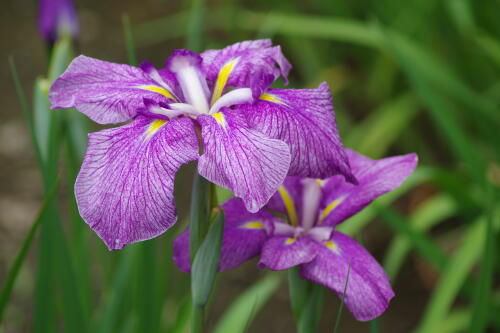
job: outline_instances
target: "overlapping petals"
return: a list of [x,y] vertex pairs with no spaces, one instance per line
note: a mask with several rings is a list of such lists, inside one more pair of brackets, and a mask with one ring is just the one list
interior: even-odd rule
[[[82,56],[77,57],[51,87],[49,96],[53,109],[74,107],[98,123],[105,124],[132,121],[129,125],[91,135],[88,152],[76,185],[79,208],[84,219],[105,241],[110,249],[118,249],[129,243],[152,237],[161,232],[175,220],[175,207],[173,197],[173,181],[176,170],[184,163],[198,159],[198,172],[213,183],[229,189],[241,200],[248,211],[257,213],[277,191],[283,196],[290,196],[282,185],[287,175],[314,177],[328,177],[341,174],[348,182],[355,183],[337,131],[330,92],[325,83],[316,89],[294,90],[269,89],[272,82],[281,76],[285,81],[291,67],[278,46],[272,46],[270,39],[238,43],[220,50],[211,50],[198,54],[188,50],[176,50],[168,59],[164,69],[158,70],[147,62],[138,67],[111,63]],[[268,208],[291,214],[291,205],[284,205],[274,198]],[[294,222],[298,220],[303,209],[296,206]],[[201,157],[197,153],[199,141],[202,145]],[[293,192],[291,202],[300,201]],[[164,143],[173,139],[172,145]],[[194,128],[199,129],[197,137]]]
[[269,138],[259,132],[248,127],[244,117],[237,113],[229,112],[219,113],[214,116],[201,115],[197,118],[202,127],[201,135],[203,140],[204,152],[199,159],[198,170],[201,175],[217,185],[231,189],[236,196],[241,198],[250,212],[256,212],[265,204],[283,182],[288,171],[290,163],[290,154],[288,146],[282,141]]
[[336,125],[331,95],[327,84],[323,83],[317,89],[268,89],[255,104],[245,104],[238,107],[244,111],[251,126],[271,137],[282,140],[288,144],[291,150],[292,158],[289,175],[314,178],[325,178],[341,173],[349,182],[356,182],[350,170],[349,162],[342,145]]
[[101,124],[120,123],[131,119],[137,115],[138,109],[142,108],[144,98],[160,102],[167,101],[168,88],[173,89],[176,84],[175,78],[167,71],[153,72],[150,65],[145,65],[143,69],[127,65],[113,63],[99,60],[84,56],[79,56],[73,60],[66,71],[52,85],[49,96],[52,108],[66,108],[75,107],[94,121]]
[[[390,301],[394,295],[388,276],[374,258],[359,244],[347,236],[335,230],[335,225],[358,211],[375,198],[399,186],[413,171],[417,162],[416,154],[398,156],[374,161],[348,149],[347,155],[352,166],[354,175],[359,181],[358,185],[351,184],[342,176],[335,176],[323,180],[298,177],[287,177],[283,184],[260,213],[269,211],[278,216],[271,220],[264,236],[251,245],[237,237],[231,242],[230,226],[225,228],[224,242],[231,243],[240,248],[222,249],[222,256],[227,262],[232,253],[246,253],[245,247],[250,247],[252,255],[260,253],[258,267],[276,270],[284,270],[299,265],[302,278],[322,285],[338,293],[340,297],[345,296],[345,303],[357,320],[365,321],[371,320],[381,315],[387,308]],[[231,199],[228,203],[232,209],[230,215],[237,218],[230,222],[247,220],[237,217],[246,215],[239,199]],[[176,253],[184,253],[188,248],[187,239],[176,242]],[[243,256],[236,255],[239,264]],[[346,294],[342,294],[347,284]],[[180,266],[185,271],[187,266]]]
[[133,122],[127,125],[90,134],[87,153],[75,186],[75,192],[80,214],[85,221],[103,240],[110,249],[120,249],[126,244],[155,237],[165,231],[176,221],[175,204],[173,195],[174,177],[177,170],[183,164],[196,159],[198,155],[198,143],[192,122],[189,118],[175,119],[168,122],[140,117]]
[[263,40],[247,41],[234,44],[220,50],[208,50],[200,54],[203,60],[202,64],[202,68],[207,78],[214,85],[220,73],[223,69],[229,74],[226,85],[237,87],[251,87],[257,96],[275,80],[281,75],[287,84],[287,76],[291,66],[287,59],[283,55],[279,46],[272,46],[272,41],[268,39]]
[[388,276],[374,258],[358,243],[342,233],[335,232],[330,240],[321,244],[315,242],[315,259],[301,266],[301,277],[336,291],[341,298],[347,281],[347,287],[344,299],[346,305],[357,320],[366,321],[376,318],[386,310],[390,301],[394,295]]
[[416,154],[410,154],[392,157],[379,160],[372,160],[352,150],[346,150],[354,174],[358,181],[359,185],[355,186],[347,182],[345,182],[339,177],[334,177],[326,181],[323,191],[326,193],[320,206],[323,210],[337,200],[338,204],[325,218],[322,225],[334,225],[344,221],[361,210],[375,199],[380,196],[399,187],[404,180],[413,172],[417,164],[418,159]]
[[[261,248],[267,237],[267,235],[272,227],[272,221],[276,219],[270,213],[263,211],[256,213],[251,213],[246,210],[241,200],[237,199],[231,199],[223,205],[225,216],[225,224],[219,268],[222,271],[235,268],[244,262],[251,259],[260,253]],[[189,231],[187,228],[180,236],[175,239],[174,246],[174,262],[183,272],[190,272]]]

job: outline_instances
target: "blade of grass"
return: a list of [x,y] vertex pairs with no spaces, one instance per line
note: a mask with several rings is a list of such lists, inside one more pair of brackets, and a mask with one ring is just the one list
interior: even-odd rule
[[186,44],[187,48],[198,53],[201,49],[202,45],[202,36],[203,24],[205,12],[205,5],[204,0],[192,0],[191,5],[190,13],[188,21],[186,39]]
[[416,98],[410,93],[405,93],[392,100],[389,101],[373,112],[353,129],[345,141],[347,146],[352,147],[362,154],[367,154],[373,158],[379,158],[384,155],[387,150],[400,136],[403,131],[410,123],[418,113],[418,104]]
[[302,333],[317,332],[323,311],[324,295],[324,287],[316,284],[311,284],[310,292],[307,299],[301,312],[300,318],[297,324],[298,327],[297,332]]
[[346,277],[346,281],[344,286],[343,295],[342,293],[341,303],[337,314],[336,319],[335,325],[333,333],[338,333],[339,331],[341,318],[344,305],[346,291],[348,286],[350,270],[350,264],[349,264]]
[[427,306],[422,319],[418,327],[415,331],[419,333],[430,332],[435,332],[438,325],[446,316],[450,310],[452,304],[472,267],[480,257],[482,246],[486,239],[487,228],[483,217],[473,223],[465,232],[462,242],[459,248],[445,267],[439,283],[430,300]]
[[132,29],[129,17],[127,14],[123,14],[122,17],[122,25],[127,53],[128,59],[129,64],[133,66],[137,66],[137,58],[134,40],[133,38]]
[[236,333],[243,333],[249,325],[256,314],[263,307],[267,301],[278,288],[281,280],[281,276],[277,274],[269,274],[258,281],[238,296],[238,297],[229,307],[218,322],[213,332],[216,333],[223,333],[227,332]]
[[104,299],[102,303],[101,308],[98,312],[100,314],[96,326],[92,331],[103,333],[114,332],[117,330],[117,326],[120,320],[119,316],[120,308],[124,303],[128,297],[128,293],[126,291],[126,287],[130,277],[130,273],[138,253],[138,247],[136,245],[130,245],[119,253],[119,262],[116,270],[115,270],[111,287]]
[[476,291],[473,300],[472,312],[469,330],[470,333],[475,333],[484,332],[487,328],[489,312],[491,310],[489,306],[489,298],[492,286],[496,252],[495,235],[495,231],[493,227],[494,211],[495,195],[494,190],[492,187],[489,192],[491,192],[487,212],[488,215],[484,221],[486,225],[484,248],[482,257],[480,274],[476,284]]
[[48,208],[55,196],[56,195],[59,182],[58,179],[50,190],[45,198],[41,208],[38,213],[31,227],[13,264],[8,273],[0,295],[0,324],[2,319],[19,272],[21,267],[25,260],[39,225],[47,211]]
[[[420,232],[424,232],[441,221],[454,215],[458,208],[455,201],[445,194],[441,194],[427,200],[414,211],[409,218],[409,224],[410,228]],[[384,257],[384,262],[383,266],[393,283],[402,265],[407,254],[410,250],[412,245],[411,240],[407,238],[404,234],[396,234],[395,238],[392,241]]]

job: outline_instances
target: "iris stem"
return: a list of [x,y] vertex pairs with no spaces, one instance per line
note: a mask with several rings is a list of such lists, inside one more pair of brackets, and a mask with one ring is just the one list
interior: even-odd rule
[[204,313],[204,307],[193,304],[192,309],[191,329],[191,333],[199,333],[203,331]]
[[210,209],[210,183],[196,172],[193,179],[190,214],[190,259],[192,263],[199,247],[206,235],[208,228],[208,224]]

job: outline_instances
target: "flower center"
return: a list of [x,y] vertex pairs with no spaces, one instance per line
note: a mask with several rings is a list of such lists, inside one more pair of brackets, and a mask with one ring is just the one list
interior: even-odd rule
[[208,113],[209,109],[208,100],[208,88],[205,79],[198,69],[201,59],[190,53],[183,54],[178,54],[173,57],[168,66],[171,71],[175,74],[180,85],[186,102],[193,106],[199,113]]

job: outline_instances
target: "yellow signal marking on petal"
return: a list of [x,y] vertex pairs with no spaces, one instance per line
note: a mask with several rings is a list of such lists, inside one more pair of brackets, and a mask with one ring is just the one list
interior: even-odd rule
[[259,99],[275,103],[284,105],[288,105],[287,104],[283,102],[277,97],[271,94],[265,93],[259,97]]
[[212,115],[219,124],[224,128],[225,128],[226,124],[225,118],[223,114],[220,112],[219,112],[212,114]]
[[146,85],[142,86],[136,87],[145,90],[147,90],[158,93],[170,99],[176,100],[175,98],[169,91],[162,87],[158,86],[150,85],[151,86]]
[[239,57],[230,61],[223,65],[218,74],[214,90],[211,101],[212,106],[219,98],[220,98],[227,82],[229,77],[239,60]]
[[290,237],[286,239],[285,244],[288,245],[289,245],[295,242],[297,240],[295,239],[296,238]]
[[325,180],[321,179],[315,179],[316,182],[321,186],[323,186],[325,184]]
[[168,122],[169,121],[163,120],[161,120],[157,119],[150,123],[150,124],[147,131],[147,137],[149,137],[156,133],[160,128]]
[[330,213],[344,200],[344,197],[340,197],[332,202],[326,206],[321,215],[320,222],[320,223],[323,222]]
[[253,222],[248,222],[240,226],[240,228],[253,229],[264,229],[265,227],[263,223],[258,221],[251,221]]
[[331,241],[325,241],[327,242],[323,243],[327,248],[334,252],[338,252],[338,248],[336,244],[335,242],[334,244],[334,242],[330,240]]
[[288,217],[292,226],[296,226],[298,225],[298,221],[297,216],[295,205],[290,195],[284,186],[281,186],[278,191],[282,199],[286,209]]

